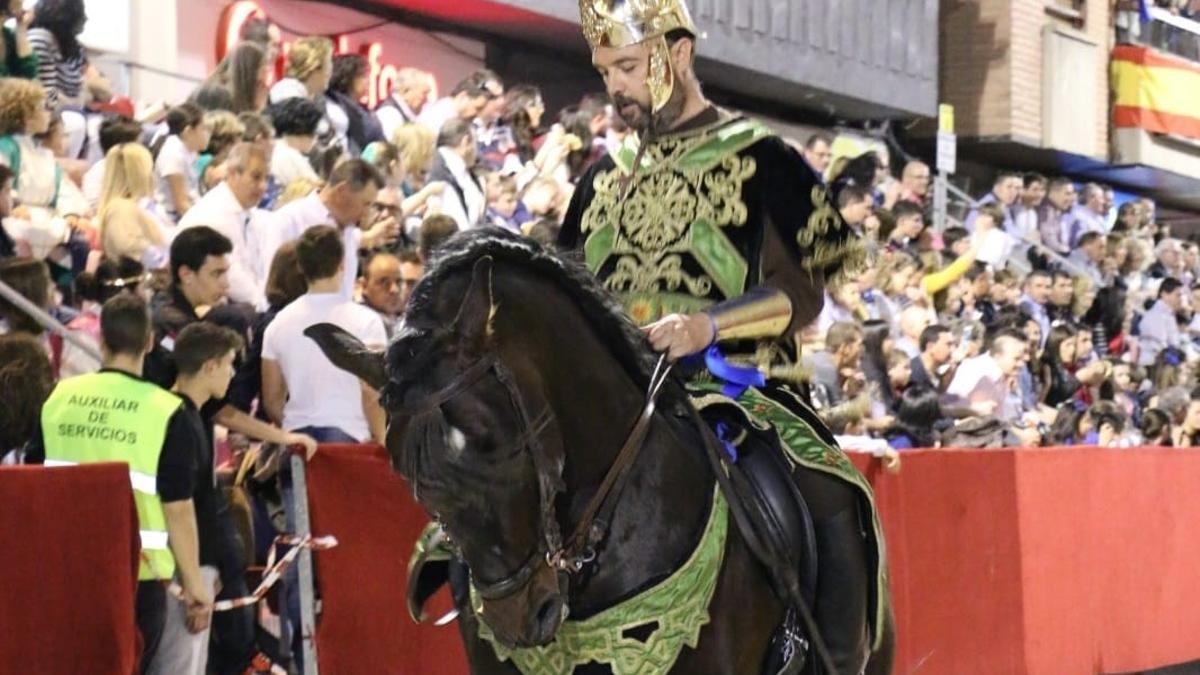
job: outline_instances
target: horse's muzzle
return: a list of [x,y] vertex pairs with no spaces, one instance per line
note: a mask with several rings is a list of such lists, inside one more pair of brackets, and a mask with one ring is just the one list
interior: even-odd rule
[[481,614],[499,642],[509,648],[543,646],[551,642],[567,615],[565,585],[560,577],[566,577],[549,566],[540,566],[525,586],[507,597],[494,600],[483,600]]

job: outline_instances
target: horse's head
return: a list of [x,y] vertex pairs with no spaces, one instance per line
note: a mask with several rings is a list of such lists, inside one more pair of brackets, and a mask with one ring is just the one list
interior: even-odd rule
[[434,289],[426,288],[429,303],[408,317],[385,355],[367,350],[351,336],[328,323],[306,329],[334,364],[354,374],[380,391],[389,416],[387,443],[395,468],[407,478],[420,504],[441,523],[469,566],[481,605],[481,615],[501,642],[513,646],[543,645],[551,641],[566,614],[566,576],[546,562],[549,555],[562,546],[553,502],[562,489],[563,445],[536,370],[519,354],[501,350],[498,310],[501,300],[493,282],[493,259],[485,255],[459,273],[443,277]]

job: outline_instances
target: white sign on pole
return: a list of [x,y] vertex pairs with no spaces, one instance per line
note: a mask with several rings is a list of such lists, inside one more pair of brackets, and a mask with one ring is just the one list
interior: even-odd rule
[[937,133],[936,166],[937,170],[948,174],[953,174],[956,170],[957,138],[955,134],[942,131]]

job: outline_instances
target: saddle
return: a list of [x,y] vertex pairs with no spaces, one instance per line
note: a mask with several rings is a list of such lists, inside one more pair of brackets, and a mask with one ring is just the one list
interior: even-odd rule
[[812,608],[815,602],[818,565],[814,525],[806,502],[792,477],[792,466],[786,458],[774,429],[760,427],[733,401],[709,403],[698,408],[698,415],[705,423],[701,433],[710,432],[707,447],[723,446],[725,457],[708,455],[715,472],[724,472],[728,479],[720,482],[737,526],[753,555],[766,569],[776,594],[789,608],[786,618],[773,637],[763,673],[767,675],[798,673],[804,666],[808,649],[808,642],[797,616],[796,592],[800,594],[805,607]]

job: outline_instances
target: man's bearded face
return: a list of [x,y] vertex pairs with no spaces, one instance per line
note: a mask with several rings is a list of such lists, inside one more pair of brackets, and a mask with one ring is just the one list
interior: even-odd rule
[[593,64],[604,80],[607,92],[612,100],[614,110],[629,127],[643,134],[649,130],[666,131],[678,120],[685,101],[684,89],[676,83],[666,105],[656,113],[652,112],[651,93],[648,85],[651,44],[647,42],[621,48],[597,47],[593,53]]

